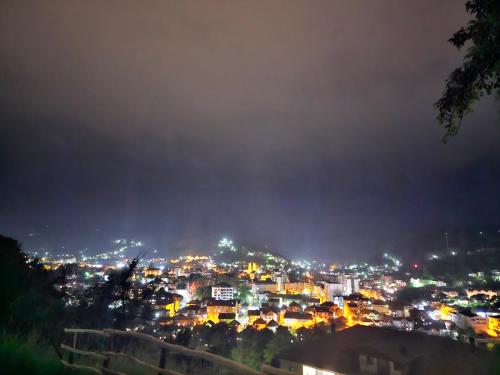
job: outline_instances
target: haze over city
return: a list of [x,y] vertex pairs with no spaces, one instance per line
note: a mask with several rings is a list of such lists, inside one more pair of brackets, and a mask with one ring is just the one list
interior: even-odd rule
[[0,373],[6,375],[500,375],[500,0],[270,0],[264,1],[220,0],[119,0],[0,0]]
[[189,2],[97,2],[5,3],[0,16],[1,123],[0,132],[0,228],[31,248],[56,247],[99,250],[113,238],[136,238],[170,256],[192,249],[210,249],[223,234],[244,243],[271,247],[290,257],[307,256],[333,261],[358,258],[401,246],[420,234],[440,235],[458,228],[500,226],[498,112],[488,97],[464,120],[460,134],[444,144],[433,104],[440,96],[447,74],[460,64],[463,55],[446,41],[468,18],[461,1],[425,1],[414,2],[386,1],[245,2],[221,1],[217,4]]

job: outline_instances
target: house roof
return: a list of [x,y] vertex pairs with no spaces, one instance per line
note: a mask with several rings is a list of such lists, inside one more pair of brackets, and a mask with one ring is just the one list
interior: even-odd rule
[[330,313],[330,309],[326,306],[319,306],[315,308],[316,312],[321,313]]
[[322,303],[321,304],[320,306],[322,307],[326,307],[329,308],[335,305],[334,303],[329,301],[326,301]]
[[301,343],[283,351],[276,356],[278,358],[312,366],[321,369],[349,374],[358,373],[359,369],[353,367],[358,362],[352,357],[362,354],[388,359],[397,363],[410,366],[409,375],[461,375],[470,374],[483,375],[497,373],[499,369],[498,361],[494,354],[480,350],[471,351],[469,345],[459,343],[450,339],[422,334],[358,325],[335,334],[325,336],[306,344]]
[[231,285],[225,282],[219,282],[221,283],[217,283],[214,287],[223,288],[234,288]]
[[254,283],[256,286],[265,285],[278,285],[270,279],[265,279],[267,280],[259,280],[254,282]]
[[312,319],[312,315],[308,313],[297,312],[287,311],[284,316],[285,319],[307,320],[311,320]]
[[388,304],[390,309],[394,310],[397,309],[401,310],[405,308],[406,307],[410,307],[411,305],[402,301],[389,301]]
[[157,271],[158,270],[159,272],[160,268],[156,267],[153,263],[154,262],[150,262],[149,266],[145,269],[148,270],[153,270]]
[[180,314],[179,314],[173,317],[174,322],[175,321],[194,321],[195,319],[195,318],[188,316]]
[[216,300],[212,299],[207,302],[207,306],[220,306],[235,307],[237,303],[237,300]]
[[478,315],[474,313],[469,310],[460,310],[459,313],[460,314],[464,316],[470,317],[474,317]]
[[254,325],[266,325],[266,321],[265,321],[261,318],[259,318],[255,320],[253,324]]
[[219,313],[218,315],[218,319],[221,320],[234,320],[236,316],[236,314],[234,313]]
[[276,316],[277,312],[270,308],[261,308],[260,310],[262,314],[266,315],[271,314],[275,314]]

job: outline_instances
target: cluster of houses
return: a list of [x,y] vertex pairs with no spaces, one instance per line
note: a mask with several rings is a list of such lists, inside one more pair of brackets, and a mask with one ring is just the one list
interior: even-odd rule
[[458,332],[474,332],[478,341],[491,342],[500,334],[500,314],[498,309],[480,313],[471,310],[447,306],[440,300],[426,301],[421,305],[394,299],[392,289],[404,287],[406,283],[401,280],[395,280],[392,275],[383,274],[376,278],[360,280],[356,275],[338,275],[333,279],[318,281],[311,277],[291,281],[284,269],[277,269],[266,273],[266,277],[258,276],[257,271],[260,266],[250,263],[238,281],[249,289],[249,298],[245,301],[238,298],[237,287],[226,283],[215,283],[210,286],[211,294],[200,299],[193,298],[193,289],[184,282],[178,282],[179,278],[170,277],[167,281],[160,270],[151,265],[143,270],[147,288],[153,286],[151,301],[156,310],[156,323],[161,326],[172,325],[179,327],[192,327],[199,324],[224,322],[235,326],[241,330],[248,326],[275,331],[277,327],[284,326],[295,332],[299,329],[306,329],[322,326],[334,327],[339,330],[356,325],[373,326],[404,331],[419,331],[434,335],[452,336]]

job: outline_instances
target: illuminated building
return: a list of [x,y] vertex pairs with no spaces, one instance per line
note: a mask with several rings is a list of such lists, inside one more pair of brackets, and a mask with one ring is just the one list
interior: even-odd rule
[[326,322],[330,321],[329,320],[334,318],[334,314],[332,310],[330,310],[330,308],[326,306],[310,306],[304,310],[305,312],[310,313],[312,314],[314,318],[316,323]]
[[226,283],[220,283],[215,286],[212,286],[212,291],[211,289],[212,297],[213,298],[217,300],[232,300],[234,297],[234,292],[235,292],[234,288],[230,285]]
[[356,315],[358,310],[358,306],[354,303],[349,302],[351,303],[346,303],[344,304],[343,315],[345,319],[346,317],[347,322],[347,326],[349,326],[349,327],[354,325],[354,321],[358,319]]
[[260,317],[267,323],[273,320],[277,321],[279,317],[279,315],[277,312],[270,309],[264,308],[263,307],[260,311]]
[[256,281],[252,283],[252,293],[254,294],[258,294],[267,292],[272,293],[276,293],[277,291],[277,284],[270,280],[266,280],[268,281]]
[[311,294],[314,288],[313,284],[309,282],[295,282],[291,283],[285,283],[285,290],[287,294]]
[[258,264],[254,262],[249,262],[248,265],[247,269],[247,273],[250,274],[256,273],[258,272],[260,268]]
[[335,296],[341,296],[344,294],[344,290],[343,285],[342,283],[323,282],[326,297],[327,301],[333,301]]
[[406,318],[410,316],[410,312],[413,307],[412,305],[408,304],[398,301],[390,301],[388,303],[391,315],[394,317],[401,318]]
[[276,283],[277,285],[277,293],[284,293],[285,291],[285,285],[288,281],[288,277],[286,271],[281,269],[275,269],[273,272],[272,277],[272,281]]
[[155,293],[154,302],[153,304],[165,310],[168,310],[168,315],[172,317],[179,310],[181,301],[184,300],[182,296],[178,294],[167,292],[162,288]]
[[296,312],[302,312],[302,308],[301,305],[294,301],[289,304],[287,311]]
[[381,292],[377,290],[364,288],[360,288],[359,291],[360,294],[365,297],[370,299],[381,300],[383,299]]
[[490,316],[489,318],[488,316],[487,334],[492,337],[498,337],[500,334],[500,316]]
[[155,278],[161,276],[162,272],[160,268],[154,267],[154,265],[152,263],[148,266],[150,267],[145,268],[143,272],[145,278]]
[[264,273],[261,273],[259,277],[259,280],[264,281],[265,281],[267,280],[272,281],[272,275],[268,272]]
[[359,278],[353,277],[347,277],[345,278],[344,279],[344,295],[349,295],[360,292],[359,291]]
[[284,325],[289,328],[296,329],[303,327],[308,328],[312,327],[315,323],[312,315],[308,313],[291,311],[287,311],[284,315]]
[[439,311],[439,318],[442,320],[450,320],[451,318],[451,313],[455,313],[456,311],[457,310],[449,306],[443,304],[443,305],[440,306]]
[[379,313],[380,314],[386,315],[390,315],[391,312],[389,307],[388,303],[385,302],[380,300],[373,300],[375,301],[371,301],[371,309]]
[[216,323],[219,321],[219,314],[224,313],[237,313],[239,308],[239,304],[237,300],[210,300],[207,304],[207,320],[210,320]]
[[253,327],[254,327],[259,330],[263,329],[267,327],[267,322],[261,318],[258,318],[252,323]]
[[454,312],[449,315],[451,319],[459,328],[464,329],[471,328],[478,334],[487,332],[488,326],[488,318],[478,315],[467,310],[462,310],[460,311]]
[[414,322],[412,319],[400,318],[393,318],[392,321],[392,325],[393,327],[402,331],[409,331],[413,330],[414,326]]
[[247,314],[248,316],[248,325],[252,325],[256,320],[260,318],[260,311],[258,310],[248,310]]

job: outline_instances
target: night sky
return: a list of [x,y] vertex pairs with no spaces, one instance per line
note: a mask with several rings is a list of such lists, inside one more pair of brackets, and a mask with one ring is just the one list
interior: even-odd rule
[[463,1],[233,1],[215,2],[167,1],[130,2],[120,1],[1,1],[0,9],[0,232],[34,246],[50,244],[76,250],[88,246],[96,249],[117,237],[135,237],[169,255],[195,249],[206,249],[225,234],[239,243],[269,246],[291,257],[342,261],[396,247],[410,236],[470,225],[500,225],[500,125],[497,105],[488,97],[464,122],[461,132],[447,144],[440,142],[443,132],[436,123],[433,105],[442,91],[447,74],[461,62],[461,55],[446,40],[468,20]]

